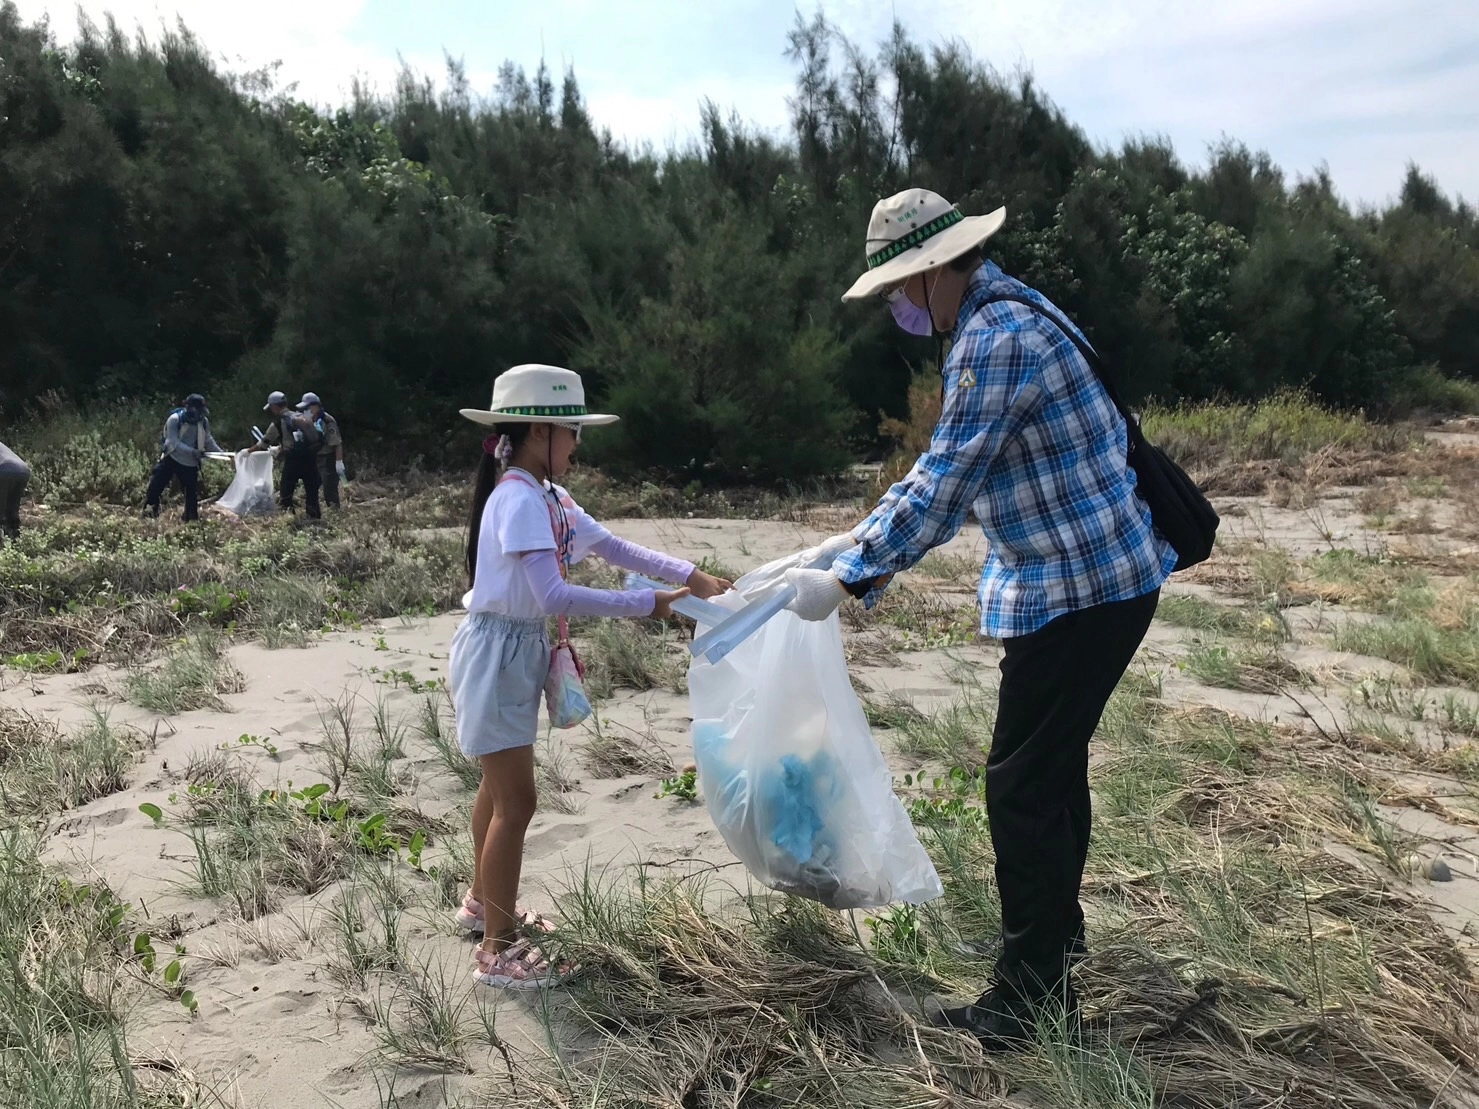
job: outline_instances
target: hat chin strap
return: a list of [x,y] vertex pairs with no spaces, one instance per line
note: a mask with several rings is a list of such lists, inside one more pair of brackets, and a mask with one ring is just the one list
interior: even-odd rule
[[932,333],[936,342],[937,352],[937,368],[941,376],[941,408],[943,413],[945,397],[945,344],[948,336],[946,332],[939,328],[934,317],[932,300],[934,291],[938,286],[938,280],[942,267],[936,269],[936,278],[932,289],[926,280],[926,309],[929,319]]

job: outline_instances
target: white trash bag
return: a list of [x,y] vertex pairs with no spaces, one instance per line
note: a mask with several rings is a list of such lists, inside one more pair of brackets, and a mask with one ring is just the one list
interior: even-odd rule
[[223,494],[216,500],[215,505],[240,517],[252,515],[266,515],[276,512],[273,472],[274,459],[268,451],[250,452],[243,450],[236,454],[236,469],[234,478]]
[[[715,665],[696,657],[689,669],[695,763],[709,814],[730,849],[760,882],[778,891],[812,899],[834,909],[872,908],[898,901],[918,904],[942,895],[940,880],[892,786],[891,773],[873,738],[847,672],[838,616],[814,624],[782,610]],[[713,602],[733,611],[779,587],[784,570],[796,564],[794,557],[773,563],[739,579],[735,591]]]

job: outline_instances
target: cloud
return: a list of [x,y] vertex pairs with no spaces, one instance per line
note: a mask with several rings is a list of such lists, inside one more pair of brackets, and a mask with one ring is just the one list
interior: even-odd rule
[[[346,101],[356,76],[382,88],[389,88],[398,68],[397,54],[358,40],[354,33],[365,9],[365,0],[254,0],[250,3],[231,3],[218,0],[108,0],[104,3],[84,2],[87,17],[101,27],[109,14],[125,32],[140,31],[153,42],[182,21],[229,71],[250,71],[280,61],[279,83],[297,85],[297,95],[320,105]],[[55,36],[63,42],[73,40],[78,30],[77,5],[59,0],[20,0],[19,8],[24,18],[48,17]],[[440,73],[441,57],[415,58],[417,62]]]

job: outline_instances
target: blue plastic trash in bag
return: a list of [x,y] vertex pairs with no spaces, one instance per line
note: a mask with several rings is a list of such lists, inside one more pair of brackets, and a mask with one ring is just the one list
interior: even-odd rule
[[[806,897],[836,909],[878,907],[897,900],[919,904],[942,894],[940,881],[893,789],[891,773],[873,738],[847,673],[838,619],[813,624],[781,611],[716,664],[696,657],[689,670],[695,760],[706,806],[728,846],[758,880],[775,890]],[[777,576],[768,566],[736,582],[737,592],[713,602],[732,609],[766,594]]]

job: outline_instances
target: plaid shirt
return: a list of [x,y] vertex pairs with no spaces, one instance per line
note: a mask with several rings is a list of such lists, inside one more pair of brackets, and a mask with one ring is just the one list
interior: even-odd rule
[[994,294],[1021,293],[1053,309],[1048,300],[986,261],[967,285],[945,370],[946,400],[930,446],[904,479],[892,487],[858,529],[859,545],[839,558],[832,569],[847,584],[877,579],[864,601],[872,608],[892,577],[959,533],[972,506],[990,546],[979,587],[983,634],[1001,639],[1029,634],[1064,613],[1141,596],[1161,586],[1175,565],[1177,554],[1152,527],[1148,507],[1134,494],[1135,475],[1128,465],[1126,425],[1085,360],[1052,321],[1020,303],[983,303]]

